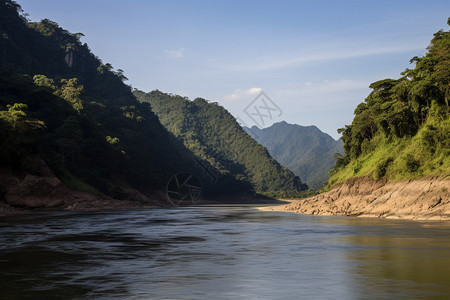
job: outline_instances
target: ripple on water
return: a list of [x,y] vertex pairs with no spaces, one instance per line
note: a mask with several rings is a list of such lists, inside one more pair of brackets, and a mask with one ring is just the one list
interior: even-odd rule
[[46,213],[1,219],[0,228],[0,298],[15,298],[19,296],[34,298],[88,298],[227,299],[234,298],[246,299],[264,298],[275,299],[320,297],[327,298],[362,298],[433,297],[450,295],[450,248],[449,223],[405,222],[390,220],[311,216],[276,212],[261,212],[248,208],[211,208],[201,207],[184,209],[177,208],[112,212],[63,213]]

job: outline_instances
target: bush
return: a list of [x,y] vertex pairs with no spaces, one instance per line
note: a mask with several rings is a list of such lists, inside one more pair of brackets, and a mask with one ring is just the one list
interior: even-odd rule
[[411,154],[407,154],[405,158],[406,170],[411,173],[412,173],[416,172],[419,168],[420,166],[420,162],[414,158],[415,157]]
[[384,161],[377,165],[375,172],[375,179],[377,180],[385,176],[388,166],[393,162],[393,158],[391,156]]

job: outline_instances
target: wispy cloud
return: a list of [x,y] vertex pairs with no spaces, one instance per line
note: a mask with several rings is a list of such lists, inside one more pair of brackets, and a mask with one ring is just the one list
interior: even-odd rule
[[304,110],[311,108],[321,107],[329,105],[333,106],[337,104],[341,104],[350,101],[355,101],[356,104],[364,100],[364,98],[369,92],[370,80],[341,79],[339,80],[326,80],[318,82],[310,82],[288,83],[284,87],[277,91],[276,97],[287,106],[292,106],[292,103],[301,103],[301,109]]
[[324,93],[342,91],[348,91],[360,89],[367,89],[372,82],[368,80],[342,79],[337,80],[326,80],[319,82],[309,82],[291,83],[286,84],[287,88],[283,89],[284,92],[288,94],[294,94],[303,95],[319,93]]
[[234,90],[234,92],[223,97],[224,101],[231,102],[233,102],[244,97],[245,96],[249,96],[256,95],[260,93],[261,93],[262,89],[258,87],[255,87],[244,90],[240,89],[238,89]]
[[180,49],[172,50],[165,50],[164,53],[167,57],[172,58],[180,58],[184,57],[184,54],[185,48],[178,48]]
[[408,52],[409,51],[423,50],[423,48],[415,45],[395,45],[397,46],[377,47],[368,47],[354,50],[346,48],[347,49],[332,49],[314,54],[306,53],[302,55],[298,55],[287,57],[265,57],[251,63],[236,64],[220,65],[219,67],[228,71],[242,71],[246,72],[257,71],[263,71],[293,67],[305,63],[354,58],[373,55]]

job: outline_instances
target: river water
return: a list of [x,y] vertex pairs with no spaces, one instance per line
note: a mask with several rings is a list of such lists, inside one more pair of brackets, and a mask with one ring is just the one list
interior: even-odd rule
[[251,208],[239,207],[198,207],[190,208],[158,209],[83,213],[67,212],[45,212],[31,215],[0,218],[0,299],[65,299],[69,298],[120,299],[297,299],[323,298],[328,299],[393,298],[420,298],[450,297],[450,224],[443,222],[417,222],[341,217],[314,216],[277,212],[261,212]]

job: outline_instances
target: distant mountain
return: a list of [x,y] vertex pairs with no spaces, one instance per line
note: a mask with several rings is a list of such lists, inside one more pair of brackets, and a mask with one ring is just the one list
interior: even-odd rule
[[266,147],[269,152],[275,159],[295,173],[304,182],[312,189],[318,189],[324,185],[328,179],[328,173],[333,167],[335,163],[334,153],[343,153],[343,144],[341,140],[336,141],[329,135],[324,133],[314,126],[303,126],[292,124],[291,125],[284,121],[274,124],[270,127],[263,129],[254,126],[250,128],[244,127],[245,131],[260,144]]
[[181,141],[190,150],[198,157],[216,168],[220,172],[214,176],[220,177],[224,174],[229,174],[240,180],[248,180],[257,192],[262,192],[284,196],[303,190],[307,188],[294,173],[281,165],[269,155],[266,149],[248,136],[235,119],[226,109],[216,103],[211,103],[201,98],[197,98],[192,101],[184,97],[166,94],[159,91],[148,93],[135,90],[134,94],[142,103],[149,103],[163,125]]

